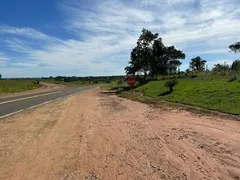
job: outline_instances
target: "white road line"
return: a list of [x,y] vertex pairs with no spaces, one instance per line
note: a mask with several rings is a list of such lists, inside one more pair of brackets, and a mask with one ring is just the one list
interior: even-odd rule
[[0,119],[2,119],[13,115],[24,111],[27,110],[35,108],[43,105],[48,104],[55,101],[61,100],[61,99],[70,97],[78,94],[82,92],[84,91],[82,91],[80,92],[79,92],[72,94],[62,97],[52,100],[44,102],[45,103],[38,104],[24,109],[13,112],[2,116],[0,116]]
[[22,110],[16,111],[2,116],[0,116],[0,119],[8,117],[21,112],[25,110],[23,108]]

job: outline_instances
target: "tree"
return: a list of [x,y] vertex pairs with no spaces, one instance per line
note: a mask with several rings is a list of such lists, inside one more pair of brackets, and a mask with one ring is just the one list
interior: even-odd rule
[[0,73],[0,79],[2,79],[2,75]]
[[196,57],[191,59],[190,66],[190,67],[194,72],[194,70],[199,71],[200,71],[204,70],[205,64],[207,61],[202,59],[200,56],[198,56]]
[[167,74],[171,72],[176,71],[177,69],[181,64],[181,62],[177,59],[183,59],[185,58],[185,54],[181,51],[177,50],[174,46],[169,46],[169,47],[164,45],[161,38],[158,38],[158,33],[154,34],[150,31],[145,29],[143,29],[141,34],[137,42],[137,46],[132,50],[131,55],[131,59],[129,63],[130,65],[125,68],[125,70],[127,74],[144,73],[144,78],[148,73],[152,76],[161,74],[162,75]]
[[168,81],[164,84],[166,85],[164,86],[169,87],[170,92],[169,90],[170,94],[173,90],[173,87],[177,85],[178,83],[179,82],[175,79]]
[[162,39],[160,38],[158,38],[158,39],[154,41],[153,48],[152,47],[153,55],[153,56],[150,62],[151,72],[152,75],[160,75],[158,74],[164,75],[170,73],[176,73],[178,67],[182,64],[178,59],[183,59],[185,58],[185,54],[182,51],[178,50],[173,46],[166,46],[162,43]]
[[221,64],[217,63],[219,64],[215,64],[212,70],[212,72],[216,74],[217,73],[224,73],[225,75],[225,72],[230,70],[231,69],[229,65],[227,64]]
[[126,73],[129,74],[135,74],[136,72],[140,72],[144,73],[144,77],[146,76],[149,70],[150,59],[152,55],[151,50],[152,52],[151,47],[152,45],[154,40],[158,37],[158,33],[154,34],[150,31],[146,29],[143,29],[141,34],[137,41],[137,46],[132,50],[131,54],[131,58],[129,63],[130,65],[125,68]]
[[236,43],[229,45],[229,48],[232,50],[230,51],[236,52],[234,53],[240,52],[240,42],[236,42]]
[[235,60],[232,64],[231,69],[232,67],[232,70],[236,71],[240,71],[240,60]]

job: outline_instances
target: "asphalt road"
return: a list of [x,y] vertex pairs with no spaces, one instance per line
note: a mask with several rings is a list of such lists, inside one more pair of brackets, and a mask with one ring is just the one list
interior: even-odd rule
[[63,89],[52,91],[45,92],[32,94],[26,95],[18,96],[7,98],[1,98],[0,101],[0,118],[4,117],[10,114],[38,105],[49,101],[58,99],[59,98],[65,97],[72,94],[78,93],[91,88],[95,87],[97,86],[86,86],[82,87],[74,87]]

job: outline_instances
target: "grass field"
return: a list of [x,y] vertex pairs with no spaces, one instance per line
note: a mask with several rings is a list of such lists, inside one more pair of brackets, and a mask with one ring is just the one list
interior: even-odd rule
[[42,82],[44,82],[56,84],[61,84],[69,86],[84,86],[98,84],[104,84],[103,82],[93,83],[95,82],[90,82],[90,83],[86,81],[76,81],[66,82],[62,81],[50,80],[42,80]]
[[33,81],[34,80],[0,80],[0,93],[13,93],[23,91],[35,89],[40,87],[42,85],[38,84],[34,84]]
[[155,81],[151,81],[144,85],[136,88],[135,91],[140,92],[147,96],[152,97],[156,99],[163,99],[175,102],[178,102],[190,105],[193,105],[213,110],[217,110],[223,112],[234,114],[240,114],[240,81],[236,80],[232,82],[228,82],[228,77],[216,77],[212,76],[208,77],[201,77],[186,79],[178,79],[178,85],[174,87],[173,93],[168,93],[169,89],[166,87],[164,85],[167,80]]

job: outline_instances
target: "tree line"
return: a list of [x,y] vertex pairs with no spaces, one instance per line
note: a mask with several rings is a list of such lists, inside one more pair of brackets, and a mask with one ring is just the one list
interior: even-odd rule
[[[161,37],[159,37],[158,33],[153,34],[150,30],[143,29],[141,34],[137,41],[136,46],[132,49],[130,57],[129,65],[125,67],[125,71],[127,75],[143,74],[143,78],[145,81],[146,76],[155,77],[159,75],[175,74],[180,71],[179,66],[182,64],[180,60],[184,60],[186,56],[185,53],[180,50],[176,49],[175,46],[168,46],[164,45]],[[185,72],[197,72],[207,70],[205,66],[207,61],[203,59],[199,56],[191,59],[189,67]],[[240,52],[240,42],[237,42],[228,46],[234,52]],[[231,67],[232,70],[240,70],[240,60],[235,60]],[[229,66],[224,67],[218,63],[213,69],[214,72],[217,69],[221,69]]]
[[[111,83],[109,82],[121,79],[124,79],[124,76],[118,75],[120,76],[88,76],[84,77],[80,76],[59,76],[53,77],[53,76],[37,78],[6,78],[3,80],[7,79],[16,80],[33,80],[36,85],[39,81],[43,80],[58,81],[69,82],[78,81],[92,83],[98,83],[102,82]],[[1,75],[0,77],[1,79]]]
[[123,78],[123,76],[89,76],[85,77],[75,76],[58,76],[54,77],[50,76],[51,77],[42,77],[42,79],[49,80],[61,81],[68,82],[78,81],[87,82],[91,82],[95,83],[102,82],[110,82],[114,80],[117,80]]
[[[237,60],[233,61],[232,65],[229,65],[225,63],[223,64],[215,64],[212,70],[212,71],[214,74],[221,73],[225,75],[227,73],[231,72],[235,73],[235,74],[240,72],[240,60]],[[229,44],[230,51],[231,49],[230,53],[231,52],[237,53],[240,52],[240,42],[235,42],[237,43],[234,43],[230,45]]]

